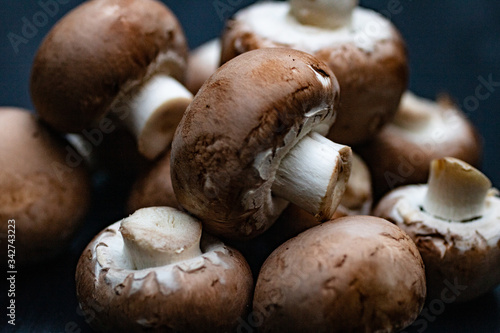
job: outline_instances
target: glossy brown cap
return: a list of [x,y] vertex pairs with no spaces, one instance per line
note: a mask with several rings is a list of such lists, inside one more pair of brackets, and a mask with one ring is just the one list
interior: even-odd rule
[[202,220],[207,231],[218,236],[233,238],[250,238],[265,231],[274,221],[288,204],[285,200],[272,196],[271,187],[280,161],[297,141],[312,131],[326,133],[333,122],[339,94],[337,81],[328,67],[310,55],[296,50],[274,48],[257,50],[243,54],[218,69],[202,87],[187,110],[177,129],[172,146],[172,182],[178,201],[182,207]]
[[66,15],[56,24],[43,41],[35,57],[31,75],[31,96],[36,110],[42,119],[59,131],[68,132],[78,132],[90,126],[104,115],[121,97],[133,94],[143,82],[156,73],[164,73],[182,81],[187,59],[187,46],[182,30],[175,16],[162,3],[152,0],[106,0],[106,1],[86,1]]
[[262,266],[257,282],[254,297],[253,308],[259,318],[263,318],[262,324],[259,328],[259,332],[397,332],[410,324],[416,319],[424,304],[426,292],[424,266],[418,250],[410,238],[399,228],[384,219],[368,216],[350,216],[323,223],[304,232],[286,242],[273,252]]

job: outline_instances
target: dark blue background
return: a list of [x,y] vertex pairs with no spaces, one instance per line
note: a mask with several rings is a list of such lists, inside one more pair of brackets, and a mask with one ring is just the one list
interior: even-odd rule
[[[500,187],[500,158],[498,148],[500,144],[500,118],[498,110],[500,99],[500,86],[496,88],[486,100],[479,101],[478,105],[468,104],[474,101],[479,79],[491,77],[495,82],[500,82],[500,1],[494,0],[467,1],[463,0],[400,0],[399,11],[390,17],[406,39],[409,52],[411,73],[410,88],[419,95],[430,98],[441,92],[449,93],[463,108],[484,137],[485,151],[482,170],[492,179],[495,186]],[[68,255],[46,268],[25,273],[20,284],[23,290],[19,290],[18,329],[42,332],[80,332],[88,329],[78,311],[74,294],[73,269],[75,257],[96,231],[115,220],[113,213],[99,214],[106,209],[104,203],[96,203],[90,218],[102,221],[83,233]],[[34,17],[44,19],[38,14],[42,8],[38,1],[2,0],[0,19],[0,106],[18,106],[32,109],[28,89],[29,77],[32,59],[42,39],[57,19],[82,2],[78,0],[61,0],[56,15],[47,18],[47,22],[39,21],[38,31],[28,38],[25,44],[19,44],[16,53],[7,36],[11,33],[22,35],[23,19],[33,22]],[[164,0],[166,4],[176,13],[184,28],[191,47],[195,47],[219,34],[223,26],[223,21],[238,9],[256,1],[242,0],[186,0],[182,1]],[[500,332],[500,292],[498,288],[495,293],[491,293],[467,305],[447,305],[445,312],[430,321],[427,332]],[[360,3],[364,6],[383,11],[390,9],[390,0],[367,0]],[[42,281],[35,285],[28,282],[32,279],[28,274],[36,274]],[[2,309],[0,320],[0,329],[5,321]],[[224,6],[222,11],[216,11],[216,5]]]

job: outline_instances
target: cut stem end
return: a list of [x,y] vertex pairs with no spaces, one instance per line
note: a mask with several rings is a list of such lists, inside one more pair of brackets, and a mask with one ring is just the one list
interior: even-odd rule
[[151,207],[138,210],[133,214],[122,220],[120,228],[124,241],[124,249],[126,254],[131,261],[135,269],[143,269],[167,265],[193,258],[202,254],[200,247],[200,242],[202,231],[202,227],[200,222],[190,216],[170,207]]
[[466,163],[456,158],[446,157],[447,158],[437,159],[431,162],[431,168],[428,183],[428,189],[423,206],[424,210],[430,214],[444,220],[463,222],[472,220],[481,216],[484,211],[486,198],[490,190],[492,185],[490,181],[483,173]]
[[320,221],[325,221],[332,218],[344,194],[351,169],[352,152],[350,147],[334,143],[317,133],[313,132],[300,140],[282,160],[272,187],[273,194],[289,201],[312,214]]

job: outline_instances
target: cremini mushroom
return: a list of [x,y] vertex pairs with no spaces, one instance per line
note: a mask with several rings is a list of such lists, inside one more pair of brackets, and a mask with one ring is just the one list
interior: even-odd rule
[[351,164],[351,148],[334,143],[324,137],[335,119],[335,113],[338,102],[338,83],[330,69],[311,55],[291,49],[275,48],[255,50],[241,55],[222,66],[204,84],[186,111],[176,132],[172,146],[171,161],[172,184],[178,201],[182,207],[202,220],[207,231],[216,235],[231,238],[250,238],[265,231],[276,219],[291,201],[321,220],[330,219],[342,198],[349,175]]
[[[411,185],[398,188],[386,195],[380,202],[374,211],[375,215],[383,217],[395,223],[406,231],[415,242],[423,258],[426,268],[429,299],[453,296],[456,301],[466,301],[485,293],[500,283],[500,209],[500,199],[496,190],[491,188],[491,183],[485,175],[468,164],[458,159],[448,157],[432,161],[428,185]],[[450,284],[455,290],[449,290]]]
[[405,185],[424,183],[429,175],[429,165],[432,160],[447,156],[456,157],[476,167],[480,164],[482,153],[482,145],[480,137],[473,124],[468,120],[460,109],[446,96],[440,96],[436,102],[419,97],[409,91],[403,95],[400,106],[393,121],[383,128],[381,132],[366,144],[356,147],[356,150],[366,162],[371,172],[374,191],[374,197],[378,200],[391,189]]
[[426,292],[424,267],[421,256],[409,236],[396,226],[385,220],[370,216],[350,216],[323,223],[304,232],[284,243],[270,255],[263,265],[258,277],[253,300],[254,318],[259,318],[259,332],[397,332],[409,325],[416,319],[424,304]]
[[[7,235],[15,235],[15,259],[18,264],[31,265],[54,257],[66,248],[82,224],[90,203],[90,179],[84,163],[68,143],[50,131],[27,110],[3,106],[0,110],[0,220],[0,233]],[[13,227],[6,221],[13,220]]]
[[265,1],[254,4],[237,12],[232,20],[228,21],[222,40],[221,59],[222,63],[241,53],[258,48],[279,47],[293,48],[310,53],[326,63],[336,75],[341,88],[341,101],[337,119],[328,137],[336,142],[349,145],[365,142],[381,129],[384,124],[391,120],[397,109],[401,97],[407,86],[408,74],[406,50],[404,42],[394,26],[386,19],[374,11],[359,7],[357,0],[323,0],[319,1],[301,0],[292,1]]
[[76,274],[77,296],[84,313],[92,314],[89,324],[96,330],[110,332],[135,332],[139,331],[156,332],[224,332],[234,330],[238,324],[238,319],[247,313],[253,285],[250,269],[241,254],[208,235],[202,233],[201,223],[188,215],[170,207],[151,207],[141,209],[119,222],[112,224],[93,239],[83,252],[78,263]]
[[220,39],[216,38],[211,40],[210,40],[199,46],[190,52],[188,60],[188,64],[186,78],[186,87],[190,90],[192,94],[196,94],[206,80],[216,71],[220,64],[221,52],[221,46]]
[[59,131],[68,132],[79,132],[97,124],[109,115],[125,125],[137,138],[139,152],[152,160],[170,144],[174,132],[184,110],[192,99],[192,95],[182,84],[186,70],[187,46],[182,29],[174,15],[161,2],[150,0],[135,0],[129,1],[108,0],[85,2],[63,17],[52,29],[42,43],[34,59],[31,77],[31,94],[34,106],[42,119]]
[[169,150],[137,177],[132,187],[127,203],[127,210],[130,214],[141,208],[158,206],[179,207],[173,188],[170,173],[170,150]]

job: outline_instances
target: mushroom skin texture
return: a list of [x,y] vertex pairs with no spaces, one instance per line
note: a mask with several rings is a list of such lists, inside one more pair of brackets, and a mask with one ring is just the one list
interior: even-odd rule
[[42,119],[58,131],[76,133],[95,125],[107,114],[126,126],[136,136],[139,151],[149,159],[153,159],[169,145],[176,127],[192,96],[182,85],[187,65],[187,44],[181,26],[172,12],[159,1],[149,0],[106,0],[84,2],[66,15],[53,27],[43,41],[35,56],[32,69],[30,87],[32,100],[36,110]]
[[394,119],[388,124],[368,143],[354,147],[368,165],[372,176],[374,197],[377,201],[390,190],[404,185],[425,183],[429,175],[429,166],[432,160],[448,156],[457,158],[477,167],[480,163],[482,152],[482,142],[477,130],[458,107],[446,96],[440,96],[436,102],[419,97],[410,92],[406,92],[403,96],[401,103]]
[[[474,218],[467,217],[465,221],[454,219],[443,218],[429,213],[426,203],[426,198],[429,192],[429,185],[408,185],[395,189],[382,198],[372,214],[382,217],[394,223],[407,232],[416,244],[423,258],[426,268],[428,292],[428,299],[441,299],[443,292],[447,290],[450,284],[460,287],[454,291],[454,302],[465,302],[486,293],[500,283],[500,226],[498,222],[500,217],[500,199],[496,190],[492,189],[490,182],[488,186],[482,186],[485,193],[482,198],[481,212]],[[445,160],[463,169],[453,180],[454,185],[447,192],[457,194],[464,202],[450,205],[450,211],[455,213],[470,205],[474,199],[467,194],[463,179],[467,178],[466,174],[478,174],[483,180],[487,178],[469,165],[456,159],[447,158],[434,161],[435,173],[442,174],[441,166]],[[439,191],[435,193],[449,201],[449,196]],[[482,195],[478,195],[475,200],[480,199]]]
[[[77,295],[82,310],[89,315],[91,327],[99,331],[110,332],[224,332],[234,331],[240,317],[246,314],[250,303],[253,283],[249,267],[242,255],[207,234],[201,235],[201,223],[176,209],[165,207],[152,207],[139,210],[129,217],[106,228],[91,241],[82,254],[78,263],[76,274]],[[183,255],[184,249],[189,249],[190,255]],[[168,255],[170,262],[160,263]],[[163,227],[171,234],[163,234]],[[136,268],[141,263],[147,265]]]
[[53,133],[37,120],[35,116],[26,110],[12,107],[1,107],[0,113],[0,219],[5,222],[0,223],[0,233],[8,235],[8,220],[15,220],[16,248],[16,263],[20,265],[32,265],[53,258],[66,248],[81,225],[90,204],[90,192],[91,184],[89,175],[82,160],[78,163],[70,157],[68,152],[69,144]]
[[[314,208],[320,211],[313,213],[319,220],[332,215],[341,200],[350,171],[351,148],[335,144],[320,135],[327,133],[334,120],[339,95],[337,82],[334,75],[327,66],[310,55],[296,50],[275,48],[255,50],[241,55],[222,66],[204,84],[186,111],[174,137],[171,156],[171,172],[173,188],[180,206],[203,221],[206,232],[229,239],[250,239],[265,231],[278,217],[288,204],[288,199],[274,192],[277,185],[281,191],[306,205],[318,204]],[[295,154],[298,150],[311,156],[304,158]],[[317,194],[315,186],[322,188]],[[303,143],[311,144],[304,149]],[[286,181],[299,183],[289,185]],[[315,153],[322,153],[321,159]]]
[[211,40],[210,40],[199,46],[190,52],[188,60],[188,64],[186,76],[186,86],[194,96],[196,94],[206,80],[216,71],[220,64],[221,48],[220,39],[216,38]]
[[[341,16],[345,21],[337,28],[316,26],[323,20],[314,19],[315,25],[301,24],[294,15],[293,7],[304,2],[306,7],[318,7],[321,17],[326,13],[320,9],[326,1],[312,1],[299,0],[287,2],[275,1],[257,3],[240,11],[227,23],[222,38],[221,64],[240,54],[257,48],[284,47],[300,50],[311,54],[327,64],[335,74],[341,87],[341,99],[337,119],[328,136],[332,141],[351,146],[365,142],[379,132],[383,125],[390,121],[398,108],[401,96],[407,88],[408,74],[407,53],[405,43],[396,28],[387,20],[377,13],[360,7],[353,8],[354,1],[343,1],[329,5],[344,7],[346,14]],[[330,16],[324,19],[335,24],[339,23],[337,19]],[[372,31],[376,26],[376,34]]]
[[173,188],[170,173],[170,150],[167,152],[151,165],[136,179],[132,187],[127,203],[127,212],[132,213],[141,208],[158,206],[179,207]]
[[253,309],[263,320],[258,332],[396,332],[411,324],[417,317],[424,304],[426,291],[424,267],[421,257],[414,243],[401,229],[385,220],[370,216],[349,216],[330,221],[310,229],[287,241],[272,253],[262,266],[255,289],[253,304]]

